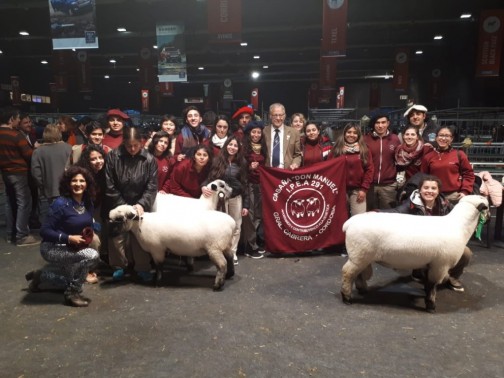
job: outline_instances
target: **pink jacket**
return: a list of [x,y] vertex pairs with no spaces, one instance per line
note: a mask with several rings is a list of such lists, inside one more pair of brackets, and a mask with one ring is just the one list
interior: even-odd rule
[[502,201],[502,197],[504,188],[502,184],[496,180],[492,178],[491,174],[487,171],[483,171],[476,174],[481,178],[483,182],[480,188],[480,191],[482,195],[490,197],[492,205],[497,207],[501,205]]

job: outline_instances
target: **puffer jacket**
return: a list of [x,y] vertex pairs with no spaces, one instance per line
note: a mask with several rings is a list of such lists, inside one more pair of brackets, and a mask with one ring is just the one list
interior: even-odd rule
[[128,153],[122,144],[118,149],[114,150],[107,154],[106,159],[105,171],[106,181],[106,191],[103,206],[107,206],[109,210],[124,204],[134,205],[138,203],[143,207],[146,212],[150,212],[156,197],[158,184],[157,179],[157,163],[155,159],[146,149],[142,149],[139,153],[133,156]]
[[[379,212],[390,213],[397,213],[415,215],[429,215],[422,200],[418,189],[413,191],[410,197],[402,202],[400,205],[395,208],[389,209],[384,209],[378,210]],[[435,214],[431,214],[434,215],[441,216],[446,215],[453,209],[453,205],[441,194],[435,199],[435,207],[434,205]]]

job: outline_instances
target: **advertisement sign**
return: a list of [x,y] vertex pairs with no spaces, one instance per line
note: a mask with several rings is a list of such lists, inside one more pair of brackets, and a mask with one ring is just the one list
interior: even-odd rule
[[341,227],[348,217],[346,201],[346,179],[345,156],[292,171],[283,169],[260,167],[260,178],[262,198],[263,219],[266,245],[266,250],[275,253],[288,253],[308,251],[343,243],[345,238]]
[[48,0],[50,16],[50,24],[53,48],[54,50],[71,49],[79,49],[98,48],[98,40],[96,22],[95,0]]
[[502,51],[502,47],[504,43],[504,10],[489,10],[481,12],[479,31],[479,36],[476,69],[476,77],[497,77],[500,73],[500,68]]
[[405,91],[408,89],[409,71],[409,49],[396,49],[394,57],[394,68],[393,89],[400,91]]
[[322,33],[322,56],[346,56],[346,44],[347,22],[347,18],[348,0],[323,0],[323,10]]
[[242,11],[241,0],[207,0],[208,8],[207,7],[208,20],[208,31],[210,35],[210,42],[215,43],[235,43],[241,41],[242,21]]
[[184,35],[184,24],[180,23],[173,23],[169,24],[157,24],[156,29],[158,52],[158,82],[186,82],[187,80],[186,53]]

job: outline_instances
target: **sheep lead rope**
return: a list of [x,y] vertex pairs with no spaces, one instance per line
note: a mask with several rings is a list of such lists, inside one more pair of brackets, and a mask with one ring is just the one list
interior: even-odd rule
[[481,235],[483,227],[486,222],[485,216],[484,216],[483,212],[480,212],[479,219],[475,232],[475,236],[480,242],[481,240]]

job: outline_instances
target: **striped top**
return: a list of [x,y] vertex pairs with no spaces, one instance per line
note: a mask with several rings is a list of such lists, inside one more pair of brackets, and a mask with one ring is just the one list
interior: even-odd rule
[[0,169],[2,173],[17,174],[26,174],[29,170],[29,164],[33,151],[24,136],[19,131],[3,126],[0,129]]

